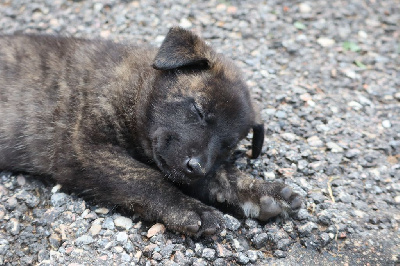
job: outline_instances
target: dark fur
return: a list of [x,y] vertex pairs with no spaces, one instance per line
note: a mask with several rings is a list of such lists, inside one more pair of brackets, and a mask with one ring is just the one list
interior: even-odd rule
[[264,220],[282,213],[298,209],[301,204],[300,198],[287,187],[279,183],[268,183],[248,177],[226,163],[229,154],[238,142],[253,128],[253,157],[257,157],[261,151],[264,135],[263,126],[256,122],[248,91],[237,70],[229,60],[216,53],[193,33],[177,28],[172,28],[159,50],[103,41],[45,36],[0,36],[0,168],[53,176],[63,186],[83,190],[89,190],[95,198],[117,204],[140,213],[145,219],[162,221],[171,229],[190,234],[213,234],[223,226],[220,212],[207,204],[228,207],[238,213]]

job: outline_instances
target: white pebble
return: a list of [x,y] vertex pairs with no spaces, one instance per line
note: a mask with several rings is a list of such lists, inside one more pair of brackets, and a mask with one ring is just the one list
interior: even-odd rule
[[300,12],[303,13],[307,13],[311,12],[312,9],[311,8],[309,4],[307,3],[300,3],[299,8]]
[[317,39],[318,44],[319,44],[323,47],[329,47],[334,45],[335,44],[335,40],[328,38],[322,37]]
[[389,120],[386,120],[382,121],[382,126],[385,128],[390,128],[391,126],[391,122]]

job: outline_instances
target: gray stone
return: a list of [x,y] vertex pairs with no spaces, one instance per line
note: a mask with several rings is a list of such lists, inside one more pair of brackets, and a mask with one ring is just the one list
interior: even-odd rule
[[259,225],[257,221],[253,219],[249,218],[248,217],[245,221],[245,225],[249,228],[254,228],[258,226]]
[[300,170],[304,170],[308,165],[308,161],[306,160],[300,160],[296,163],[298,164],[298,169]]
[[321,233],[320,237],[323,245],[325,246],[326,245],[331,241],[331,239],[328,233],[322,232],[324,233]]
[[6,201],[5,206],[5,208],[9,211],[11,211],[15,209],[18,204],[18,202],[16,198],[17,197],[11,197]]
[[287,255],[287,253],[281,250],[275,250],[273,255],[278,258],[285,258]]
[[75,240],[75,244],[79,246],[83,245],[87,245],[90,244],[94,242],[94,240],[91,236],[87,235],[83,235],[81,236]]
[[230,215],[226,214],[224,216],[226,227],[228,229],[232,231],[236,231],[240,226],[242,224],[234,217]]
[[319,222],[324,225],[330,225],[332,223],[333,215],[333,210],[330,210],[326,209],[328,210],[323,210],[317,214],[317,217]]
[[258,257],[258,252],[254,250],[248,250],[246,253],[246,254],[249,259],[249,261],[253,263],[257,261]]
[[310,193],[309,196],[313,199],[316,204],[318,204],[322,203],[327,199],[322,193],[318,192],[312,192],[314,193]]
[[311,216],[306,209],[303,208],[299,210],[297,214],[297,218],[300,220],[308,220]]
[[121,255],[121,260],[124,262],[129,262],[131,261],[131,257],[125,252],[122,252]]
[[344,151],[344,149],[337,144],[333,142],[329,142],[325,145],[334,153],[340,153]]
[[185,252],[185,256],[189,258],[193,257],[194,255],[195,257],[195,252],[191,249],[187,249]]
[[307,222],[307,223],[299,227],[298,230],[300,234],[302,237],[311,235],[312,231],[318,229],[318,225],[313,222]]
[[218,258],[213,262],[213,266],[226,266],[228,265],[225,259],[221,258]]
[[8,252],[9,248],[9,242],[5,239],[0,239],[0,255],[4,255]]
[[321,139],[317,136],[312,136],[308,138],[307,137],[307,141],[310,146],[315,147],[322,147],[324,144]]
[[348,193],[341,191],[338,196],[338,200],[345,203],[350,203],[354,201],[355,199],[356,198]]
[[292,133],[286,132],[287,133],[282,133],[281,136],[283,139],[289,142],[294,142],[297,138],[297,136],[296,135]]
[[116,238],[117,242],[124,243],[126,243],[128,239],[128,236],[126,232],[118,232],[116,236]]
[[152,258],[158,261],[161,261],[162,259],[162,255],[158,252],[153,252]]
[[19,223],[18,219],[14,218],[11,218],[7,224],[6,229],[7,227],[7,230],[10,234],[15,235],[19,234],[21,227],[20,223]]
[[268,241],[268,237],[267,233],[260,233],[262,234],[258,234],[253,237],[252,241],[254,245],[257,249],[259,249],[263,247],[267,244]]
[[40,250],[38,253],[38,262],[42,262],[46,260],[49,260],[50,258],[50,252],[47,250]]
[[291,242],[289,238],[283,238],[285,239],[281,239],[277,241],[277,248],[280,250],[287,251],[289,247]]
[[197,243],[196,242],[194,251],[197,256],[201,257],[203,249],[203,245],[199,243]]
[[61,239],[58,234],[53,233],[55,234],[50,235],[49,240],[50,246],[54,249],[58,249],[60,247],[61,243]]
[[310,169],[314,170],[315,172],[319,172],[323,170],[326,164],[326,162],[324,161],[316,161],[314,162],[313,162],[308,165]]
[[287,117],[287,113],[283,111],[279,110],[275,113],[275,116],[278,118],[286,118]]
[[106,217],[108,218],[105,218],[102,224],[102,228],[112,230],[114,230],[115,227],[113,219],[110,217]]
[[215,256],[215,252],[216,253],[214,249],[208,248],[204,248],[202,252],[202,257],[208,260],[213,260]]
[[39,203],[39,199],[35,196],[24,190],[16,194],[16,198],[19,200],[24,201],[28,207],[32,208],[36,207]]
[[54,193],[51,197],[50,201],[51,203],[54,207],[58,207],[63,205],[67,203],[68,195],[64,193]]
[[193,259],[193,261],[192,266],[207,266],[208,264],[208,262],[202,258],[197,258]]
[[163,257],[164,258],[166,259],[170,257],[175,247],[175,245],[173,244],[168,244],[168,245],[161,247],[160,253]]
[[189,263],[189,261],[182,252],[178,250],[174,254],[174,262],[179,263],[182,265],[188,265]]
[[358,149],[352,149],[348,150],[345,154],[345,157],[349,158],[349,159],[357,157],[361,154],[361,151]]
[[236,257],[237,259],[237,263],[243,265],[244,265],[248,264],[250,260],[247,256],[247,255],[242,252],[238,252],[240,253],[237,253]]
[[301,159],[301,155],[298,152],[294,151],[290,150],[292,151],[288,151],[285,155],[286,158],[290,161],[295,163]]

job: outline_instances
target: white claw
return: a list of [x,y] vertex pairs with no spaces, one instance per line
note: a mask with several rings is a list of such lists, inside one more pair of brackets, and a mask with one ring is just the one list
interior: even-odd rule
[[255,218],[256,218],[259,216],[260,212],[260,207],[256,204],[250,201],[244,202],[241,206],[243,210],[246,217]]

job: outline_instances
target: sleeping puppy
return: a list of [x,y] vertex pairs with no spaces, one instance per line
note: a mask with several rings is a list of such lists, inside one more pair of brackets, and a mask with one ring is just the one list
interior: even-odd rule
[[216,207],[229,210],[241,215],[265,221],[272,217],[297,211],[301,205],[301,197],[282,183],[271,183],[243,174],[226,161],[238,142],[253,130],[252,157],[256,158],[260,154],[264,137],[264,128],[256,118],[246,86],[239,71],[230,60],[215,52],[202,40],[191,32],[178,28],[172,28],[159,49],[103,41],[49,36],[16,35],[0,37],[0,169],[50,176],[65,187],[85,191],[96,199],[116,204],[140,214],[144,219],[163,222],[171,230],[197,236],[214,234],[224,227],[222,214]]

